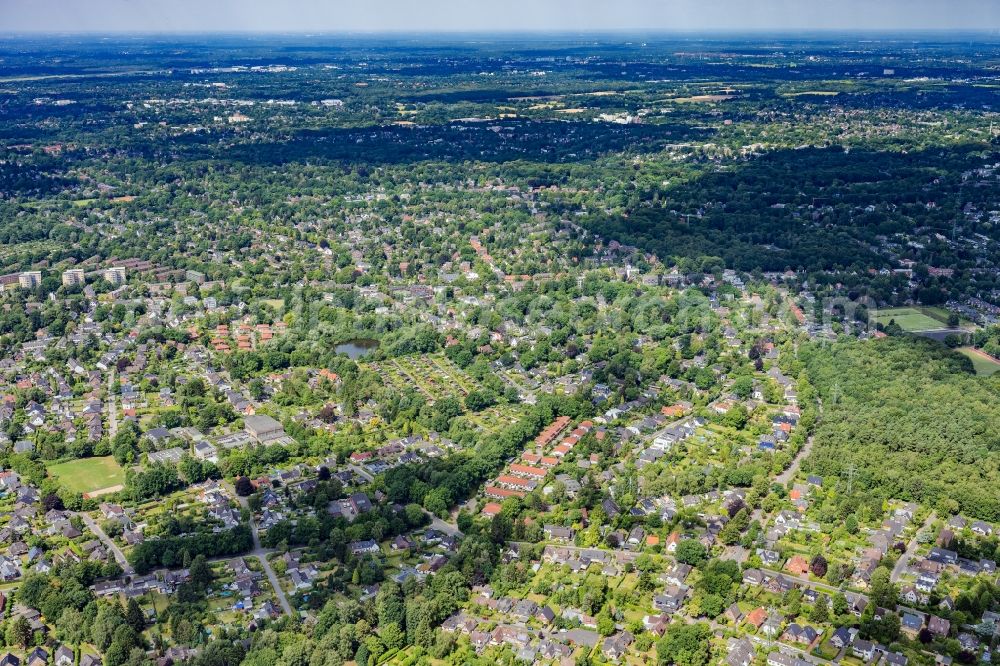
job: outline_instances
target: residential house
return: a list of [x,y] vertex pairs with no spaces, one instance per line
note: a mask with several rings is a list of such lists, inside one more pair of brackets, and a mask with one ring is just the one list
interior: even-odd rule
[[602,652],[607,659],[614,661],[619,661],[627,652],[629,647],[635,639],[629,631],[622,631],[605,639],[601,647]]
[[873,642],[861,639],[855,639],[851,646],[851,651],[855,657],[858,657],[866,662],[871,661],[875,653],[875,645]]

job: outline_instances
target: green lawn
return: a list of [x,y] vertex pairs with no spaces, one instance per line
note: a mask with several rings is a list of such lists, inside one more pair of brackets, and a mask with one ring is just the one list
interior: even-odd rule
[[64,486],[73,492],[87,493],[123,484],[125,480],[125,472],[111,456],[80,459],[51,465],[47,468],[50,475],[57,479]]
[[973,347],[961,347],[956,350],[971,359],[977,375],[984,376],[991,376],[1000,370],[1000,363],[978,352]]
[[905,332],[913,332],[947,328],[945,323],[914,308],[893,308],[895,309],[878,310],[873,313],[873,321],[885,325],[894,320]]
[[[949,317],[953,313],[943,307],[937,306],[920,306],[917,310],[941,322],[947,322]],[[960,320],[959,327],[972,331],[977,328],[974,322],[960,316],[959,319]]]

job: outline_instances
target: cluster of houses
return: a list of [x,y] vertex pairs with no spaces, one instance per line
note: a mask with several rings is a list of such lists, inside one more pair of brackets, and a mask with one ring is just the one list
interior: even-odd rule
[[[572,655],[580,647],[590,650],[598,646],[605,658],[614,661],[622,660],[634,640],[632,633],[621,631],[604,638],[596,631],[596,620],[572,608],[563,608],[561,618],[569,623],[576,624],[575,628],[556,628],[557,613],[547,605],[540,605],[528,599],[516,599],[508,597],[496,597],[488,585],[474,588],[469,611],[461,611],[446,619],[440,628],[443,632],[466,636],[478,654],[491,647],[508,646],[514,653],[516,658],[527,663],[537,663],[541,661],[554,661],[560,664],[575,664]],[[489,610],[493,616],[488,620],[474,614],[477,608]]]
[[483,508],[487,515],[492,515],[499,511],[497,502],[501,502],[510,497],[523,497],[537,488],[543,483],[552,468],[560,462],[593,427],[593,422],[583,421],[556,444],[556,440],[570,427],[571,419],[566,416],[560,416],[535,437],[533,449],[523,451],[520,462],[512,463],[484,489],[484,496],[493,501]]
[[29,572],[46,573],[61,564],[79,563],[85,560],[100,563],[112,562],[113,556],[106,544],[97,539],[85,539],[85,525],[71,512],[53,508],[43,512],[40,506],[40,493],[32,486],[23,483],[17,473],[11,470],[0,471],[0,495],[14,498],[13,509],[6,523],[0,526],[0,544],[7,544],[0,556],[0,579],[6,582],[16,581]]
[[262,323],[254,325],[248,321],[237,322],[232,331],[229,324],[218,324],[212,333],[210,343],[215,351],[225,353],[233,351],[250,351],[273,340],[276,336],[280,336],[287,332],[287,325],[282,321],[277,321],[272,324]]
[[[0,663],[4,666],[58,666],[76,666],[76,654],[72,648],[64,644],[59,644],[51,654],[45,647],[37,646],[27,653],[23,660],[10,652],[0,655]],[[79,666],[102,666],[102,661],[100,657],[91,653],[86,653],[81,655],[79,662]]]
[[[974,539],[991,539],[995,533],[993,526],[981,520],[970,521],[959,515],[948,518],[947,523],[939,532],[933,546],[923,555],[917,555],[909,563],[905,572],[912,579],[900,587],[900,597],[904,602],[917,605],[928,606],[943,577],[946,573],[956,577],[974,577],[982,575],[995,579],[997,575],[997,563],[992,559],[983,557],[975,559],[960,556],[958,552],[953,549],[960,534],[966,533]],[[954,598],[945,594],[940,604],[950,609],[954,607]]]

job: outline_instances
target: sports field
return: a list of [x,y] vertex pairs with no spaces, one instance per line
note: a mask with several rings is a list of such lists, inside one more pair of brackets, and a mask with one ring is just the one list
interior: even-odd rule
[[111,456],[86,458],[51,465],[47,468],[50,475],[57,479],[66,488],[74,492],[91,493],[121,486],[125,480],[125,472]]
[[991,376],[1000,370],[1000,362],[986,354],[972,347],[961,347],[956,350],[965,355],[971,359],[977,375],[984,376]]
[[886,325],[893,319],[905,332],[915,332],[947,328],[947,323],[937,319],[916,308],[891,308],[893,309],[877,310],[872,313],[872,322]]

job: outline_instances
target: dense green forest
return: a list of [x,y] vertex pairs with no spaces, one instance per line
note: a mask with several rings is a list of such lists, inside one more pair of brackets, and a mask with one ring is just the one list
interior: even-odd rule
[[[879,239],[913,231],[917,225],[949,234],[966,196],[988,199],[987,189],[960,188],[961,175],[981,161],[980,146],[963,146],[951,151],[875,151],[837,146],[778,151],[671,183],[668,187],[637,188],[620,215],[595,214],[584,220],[588,228],[665,256],[694,257],[709,255],[722,257],[728,266],[743,270],[833,270],[849,267],[860,270],[891,265],[872,251]],[[959,267],[963,258],[948,250],[938,250],[938,260]],[[966,232],[990,232],[990,228],[971,226]],[[929,210],[926,201],[936,202]]]
[[809,344],[800,351],[811,381],[820,390],[825,412],[816,432],[814,449],[803,467],[846,485],[853,472],[852,491],[857,493],[925,502],[945,513],[960,512],[995,522],[1000,515],[1000,380],[973,376],[966,359],[930,341],[911,338],[888,338],[874,342],[843,341],[830,345]]

